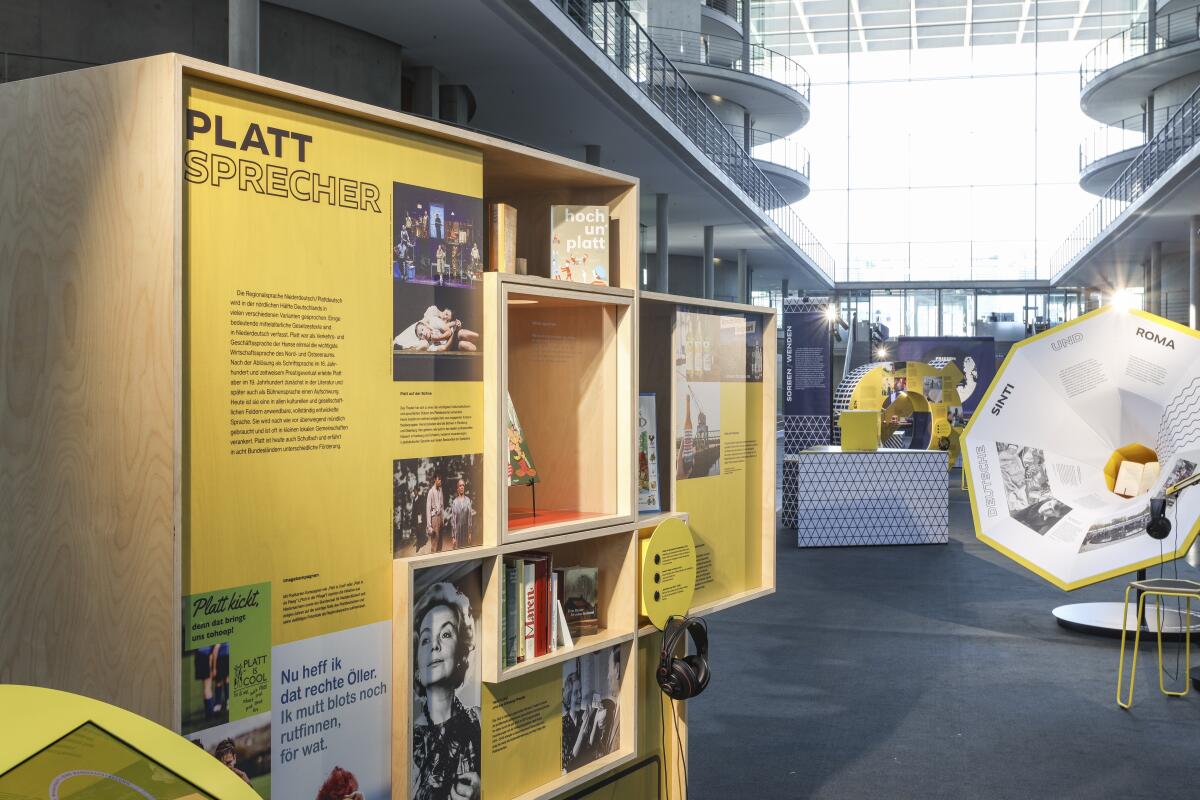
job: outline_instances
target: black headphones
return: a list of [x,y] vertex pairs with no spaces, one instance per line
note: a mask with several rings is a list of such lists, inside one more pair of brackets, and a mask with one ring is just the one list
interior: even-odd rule
[[[668,620],[663,633],[663,642],[656,677],[658,685],[665,694],[675,700],[685,700],[699,695],[709,683],[710,673],[707,661],[708,653],[707,622],[699,618],[672,616]],[[680,638],[686,630],[696,650],[695,654],[679,658],[673,655]]]
[[1172,530],[1171,521],[1166,517],[1167,501],[1165,497],[1151,498],[1149,506],[1150,518],[1146,527],[1147,534],[1154,540],[1164,540],[1168,538]]

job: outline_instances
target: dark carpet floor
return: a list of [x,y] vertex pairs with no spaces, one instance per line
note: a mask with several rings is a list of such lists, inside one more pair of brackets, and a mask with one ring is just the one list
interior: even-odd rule
[[[1124,578],[1067,595],[975,540],[965,493],[951,491],[951,543],[941,546],[797,549],[791,531],[779,531],[777,590],[772,596],[715,615],[709,620],[714,678],[705,694],[690,702],[689,796],[695,800],[738,798],[955,798],[1200,798],[1200,692],[1178,700],[1158,694],[1153,649],[1143,648],[1133,709],[1129,713],[1115,706],[1118,641],[1070,632],[1057,626],[1050,609],[1068,602],[1122,599]],[[1180,561],[1180,577],[1198,578],[1197,570]],[[1193,665],[1200,660],[1193,642]]]

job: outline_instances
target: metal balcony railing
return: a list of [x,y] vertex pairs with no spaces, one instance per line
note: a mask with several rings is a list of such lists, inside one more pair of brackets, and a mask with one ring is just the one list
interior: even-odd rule
[[1156,19],[1154,44],[1151,48],[1147,21],[1134,22],[1129,28],[1106,39],[1090,51],[1085,57],[1080,67],[1080,88],[1082,89],[1103,72],[1147,53],[1200,40],[1200,7],[1191,7]]
[[[809,153],[799,142],[767,132],[751,128],[751,154],[753,158],[790,169],[803,175],[806,180],[810,178],[811,158]],[[735,125],[727,124],[730,133],[739,141],[744,142],[744,127]]]
[[737,140],[730,133],[631,13],[623,0],[596,2],[592,0],[553,0],[566,17],[605,54],[608,59],[635,85],[637,89],[741,190],[831,280],[834,274],[834,259],[790,206]]
[[[1126,118],[1112,124],[1099,126],[1079,144],[1079,169],[1081,173],[1100,160],[1129,149],[1142,147],[1146,141],[1145,116],[1144,112]],[[1158,131],[1180,106],[1174,105],[1155,110],[1151,130]]]
[[[697,32],[669,28],[649,27],[650,35],[669,57],[678,62],[710,66],[745,72],[785,85],[802,95],[807,101],[810,97],[810,76],[802,66],[785,55],[753,43],[746,45],[740,40]],[[744,67],[748,56],[748,70]]]
[[1097,204],[1058,248],[1050,262],[1052,275],[1056,278],[1090,246],[1117,218],[1146,192],[1151,185],[1196,145],[1200,138],[1200,88],[1176,109],[1165,124],[1143,148],[1102,197]]
[[744,3],[739,0],[704,0],[704,4],[708,7],[714,10],[734,18],[740,23],[742,20],[742,11]]

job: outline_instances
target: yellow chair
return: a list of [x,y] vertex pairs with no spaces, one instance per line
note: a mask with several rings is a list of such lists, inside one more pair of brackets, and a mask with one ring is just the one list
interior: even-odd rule
[[[1127,588],[1125,596],[1117,693],[1117,704],[1127,710],[1132,704],[1141,631],[1145,615],[1146,597],[1154,596],[1156,616],[1160,624],[1157,628],[1159,679],[1161,693],[1168,696],[1185,696],[1190,688],[1188,676],[1190,669],[1191,602],[1193,598],[1200,602],[1200,582],[1178,579],[1151,579],[1131,582]],[[1188,623],[1185,627],[1185,641],[1184,645],[1185,663],[1182,673],[1184,680],[1184,691],[1171,691],[1166,688],[1164,679],[1162,626],[1163,612],[1161,599],[1165,597],[1185,598]],[[1122,700],[1123,673],[1125,653],[1130,591],[1139,591],[1137,619],[1129,691],[1126,699]]]

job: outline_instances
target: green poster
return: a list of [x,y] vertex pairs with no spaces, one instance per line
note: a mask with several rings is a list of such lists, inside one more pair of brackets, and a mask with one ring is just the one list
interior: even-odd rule
[[270,583],[261,583],[186,596],[183,600],[183,676],[182,729],[185,734],[266,712],[270,709],[271,637]]

